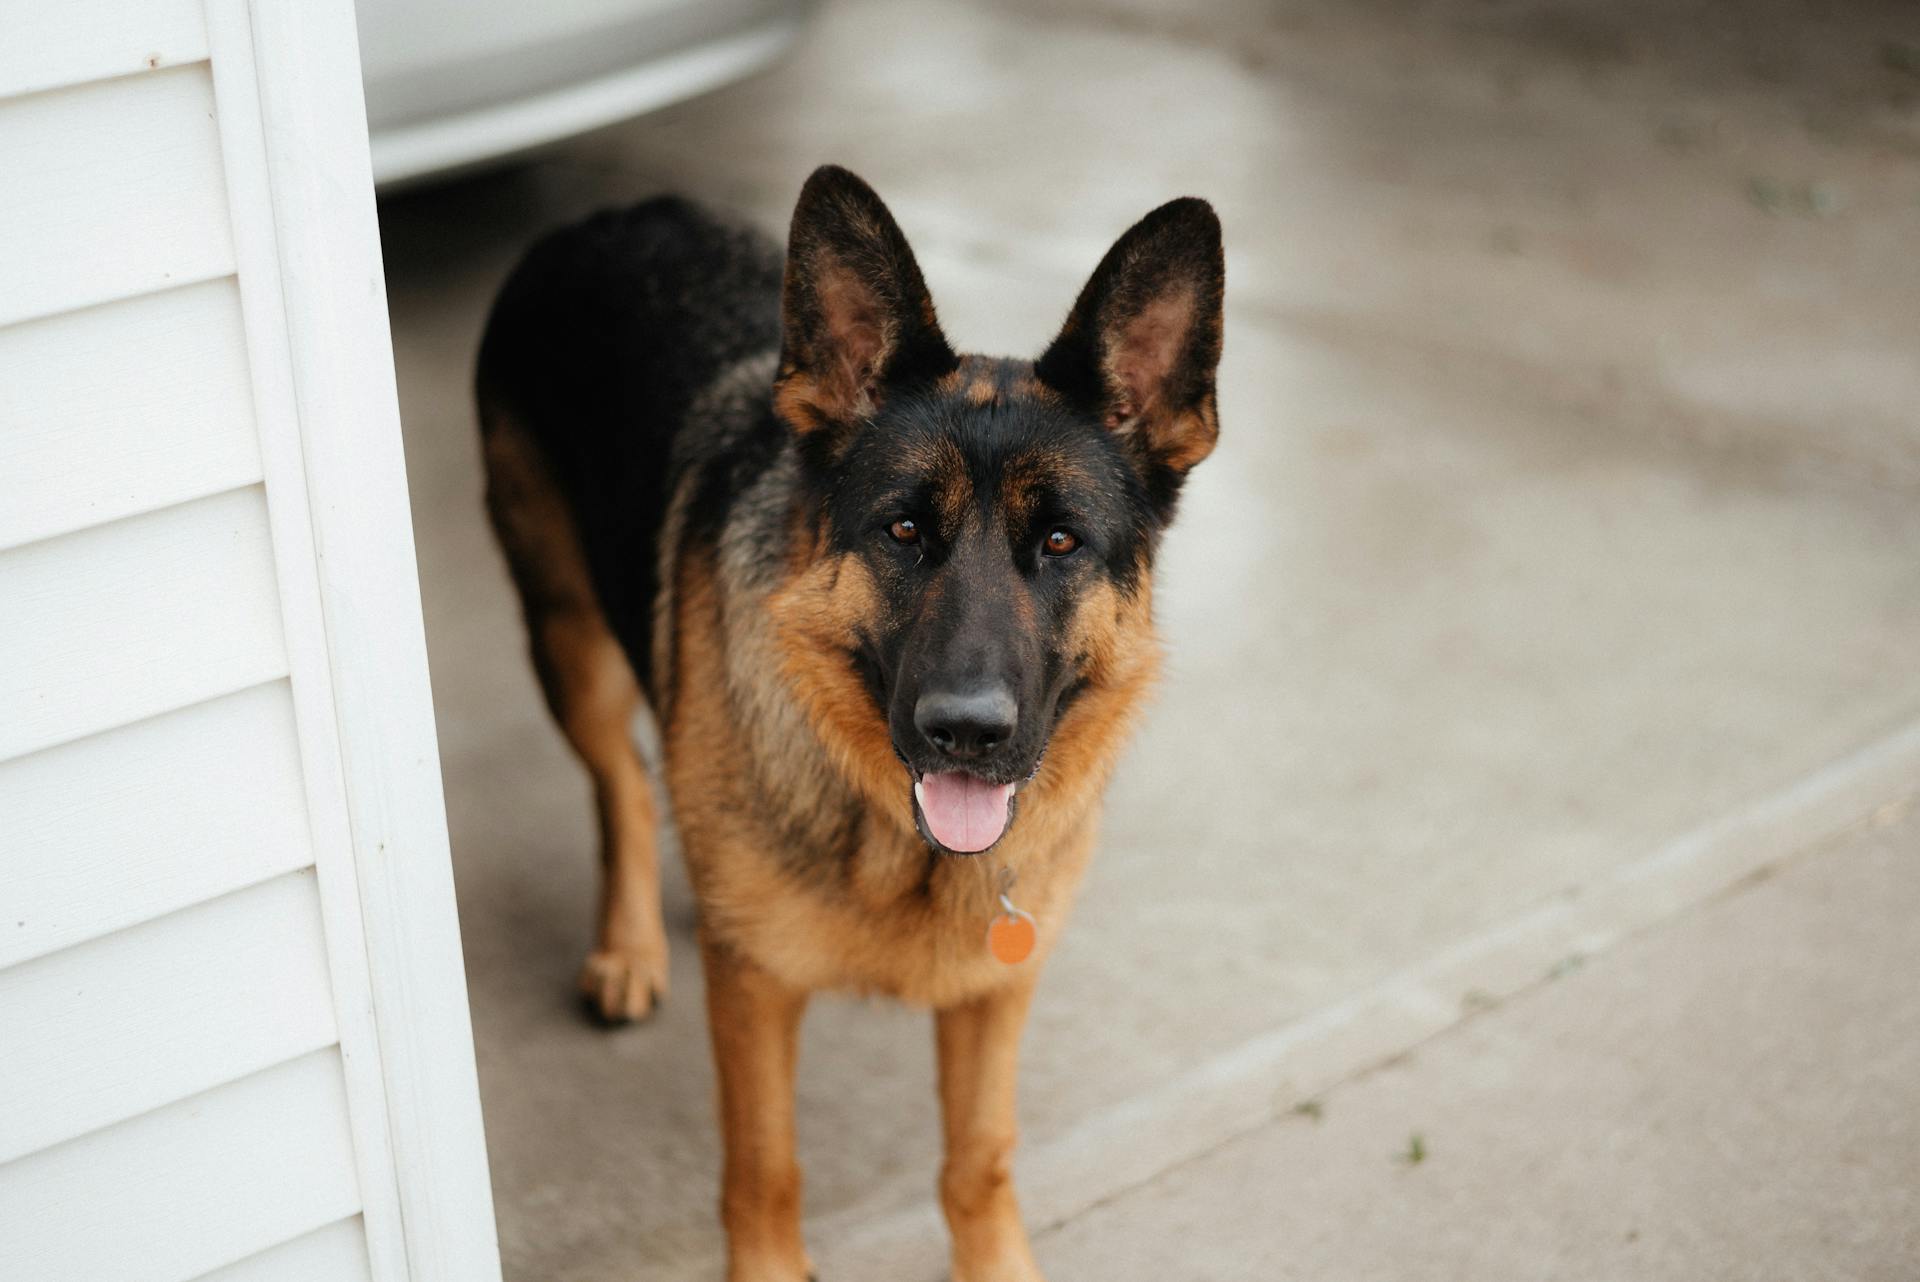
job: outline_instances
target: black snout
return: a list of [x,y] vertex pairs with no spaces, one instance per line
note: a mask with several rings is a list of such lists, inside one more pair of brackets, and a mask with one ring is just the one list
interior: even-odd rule
[[940,752],[955,759],[972,760],[989,757],[1011,738],[1017,725],[1018,705],[1012,693],[1003,686],[995,685],[960,691],[936,691],[922,694],[915,705],[914,722],[921,734]]

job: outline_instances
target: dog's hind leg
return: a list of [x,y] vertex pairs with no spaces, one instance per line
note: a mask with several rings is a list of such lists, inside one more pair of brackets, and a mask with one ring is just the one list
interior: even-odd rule
[[668,948],[661,914],[655,808],[650,782],[631,735],[632,720],[643,699],[631,665],[607,623],[595,593],[571,513],[538,445],[509,417],[483,407],[488,510],[522,599],[534,664],[551,713],[591,777],[599,824],[603,873],[597,939],[579,977],[582,993],[602,1019],[618,1023],[646,1017],[667,992]]

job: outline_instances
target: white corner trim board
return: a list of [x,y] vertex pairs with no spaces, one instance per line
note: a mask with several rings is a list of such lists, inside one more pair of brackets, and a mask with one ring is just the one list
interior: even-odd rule
[[[338,753],[323,764],[339,773],[355,877],[357,906],[375,1029],[386,1138],[398,1197],[407,1276],[413,1282],[456,1282],[499,1277],[499,1268],[429,687],[353,13],[349,0],[271,0],[243,13],[243,0],[209,0],[206,13],[218,87],[221,50],[250,22],[264,168],[248,174],[247,194],[270,198],[270,213],[234,228],[244,262],[249,227],[275,250],[298,436],[262,434],[268,473],[303,471],[308,544],[298,565],[311,573],[318,600],[302,603],[303,638],[324,649],[325,715],[314,716],[313,756],[332,738]],[[236,204],[243,198],[241,176],[230,168],[228,184]],[[288,513],[289,543],[302,533],[297,511]],[[392,1264],[376,1249],[375,1277]]]

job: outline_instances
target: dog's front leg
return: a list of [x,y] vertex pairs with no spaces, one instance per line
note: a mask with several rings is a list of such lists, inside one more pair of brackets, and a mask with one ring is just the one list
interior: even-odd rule
[[811,1273],[801,1231],[801,1179],[795,1151],[794,1090],[799,1024],[808,994],[789,987],[726,946],[702,935],[710,1030],[718,1079],[724,1155],[721,1211],[728,1242],[728,1282],[805,1282]]
[[953,1239],[953,1282],[1041,1282],[1021,1218],[1012,1183],[1012,1157],[1016,1144],[1016,1080],[1019,1042],[1033,990],[1033,977],[1021,977],[1003,989],[937,1013],[939,1073],[946,1151],[940,1184],[941,1200]]

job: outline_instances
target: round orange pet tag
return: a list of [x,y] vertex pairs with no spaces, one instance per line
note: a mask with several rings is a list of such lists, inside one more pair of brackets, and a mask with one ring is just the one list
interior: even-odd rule
[[994,918],[989,925],[987,942],[992,955],[1003,964],[1014,965],[1021,963],[1033,953],[1037,940],[1036,924],[1029,914],[1008,905],[1006,912]]

